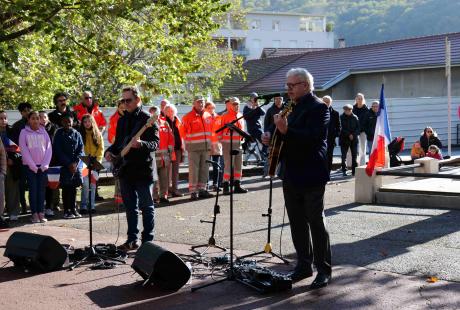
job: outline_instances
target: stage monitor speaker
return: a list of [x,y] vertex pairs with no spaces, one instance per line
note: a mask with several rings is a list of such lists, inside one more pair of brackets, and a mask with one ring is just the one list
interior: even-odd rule
[[135,271],[140,274],[145,281],[144,284],[151,283],[167,290],[177,290],[187,283],[191,276],[191,272],[183,260],[173,253],[151,242],[146,242],[137,250],[132,266]]
[[67,252],[62,245],[53,238],[49,236],[42,235],[23,232],[14,232],[7,241],[4,256],[9,258],[17,267],[21,267],[33,269],[46,272],[56,270],[62,267],[68,258]]

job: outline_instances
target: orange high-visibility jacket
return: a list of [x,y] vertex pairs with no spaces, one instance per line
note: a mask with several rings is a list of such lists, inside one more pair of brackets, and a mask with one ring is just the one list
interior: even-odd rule
[[120,115],[117,110],[110,118],[109,120],[108,133],[108,141],[111,143],[113,143],[115,139],[116,133],[117,123],[120,117]]
[[198,113],[193,109],[183,117],[182,122],[182,130],[186,148],[187,151],[209,151],[211,147],[212,125],[212,120],[211,116],[208,112],[204,112],[201,114]]
[[[94,102],[93,107],[91,114],[94,118],[96,122],[96,123],[99,128],[104,127],[108,124],[107,123],[103,114],[102,111],[99,110],[99,106],[95,103]],[[77,115],[78,120],[81,121],[82,118],[85,114],[89,114],[87,108],[82,104],[84,103],[79,104],[73,108]]]
[[[222,126],[233,121],[238,118],[242,116],[242,114],[238,112],[238,113],[231,111],[226,111],[221,117],[221,126]],[[230,143],[230,133],[229,129],[225,129],[218,133],[218,138],[223,144],[228,143]],[[234,147],[238,147],[240,146],[242,137],[235,131],[234,130],[232,137],[233,145]],[[244,121],[242,117],[237,123],[236,121],[235,126],[244,131],[245,130]]]
[[155,153],[155,157],[157,161],[161,161],[161,165],[164,166],[166,161],[171,160],[169,155],[174,149],[174,138],[172,130],[164,117],[160,117],[158,120],[159,126],[159,139],[160,137],[159,145],[159,149]]

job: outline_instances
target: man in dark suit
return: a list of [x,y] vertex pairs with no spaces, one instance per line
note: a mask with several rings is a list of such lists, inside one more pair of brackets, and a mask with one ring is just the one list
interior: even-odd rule
[[[311,286],[312,290],[328,285],[331,279],[331,255],[329,237],[324,221],[324,198],[325,186],[329,179],[327,160],[327,134],[329,123],[329,111],[327,106],[313,94],[313,78],[307,70],[300,68],[290,70],[287,74],[287,83],[288,95],[294,103],[292,111],[286,119],[278,114],[274,116],[274,122],[284,141],[280,164],[280,177],[283,181],[283,188],[285,203],[291,227],[291,233],[297,256],[297,264],[294,270],[290,275],[293,281],[299,281],[313,275],[312,265],[313,261],[318,273]],[[264,143],[269,143],[270,133],[264,133],[263,139]]]
[[336,139],[339,135],[341,130],[341,126],[339,113],[332,107],[332,98],[329,96],[324,96],[322,99],[323,101],[328,107],[330,115],[330,120],[328,129],[327,148],[328,168],[330,173],[332,169],[333,156],[333,152],[336,145]]

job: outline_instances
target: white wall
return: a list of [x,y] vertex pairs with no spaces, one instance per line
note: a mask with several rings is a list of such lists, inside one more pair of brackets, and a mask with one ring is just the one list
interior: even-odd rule
[[[248,13],[246,19],[249,29],[247,30],[225,29],[221,29],[213,36],[218,37],[245,38],[245,46],[249,53],[247,59],[259,59],[263,48],[273,48],[273,41],[280,41],[279,48],[288,48],[292,47],[292,41],[297,41],[297,48],[334,48],[334,32],[308,32],[299,30],[301,15],[264,14],[254,13]],[[260,29],[251,30],[251,22],[254,18],[261,21]],[[272,30],[272,23],[275,19],[280,22],[279,31]],[[260,40],[260,48],[254,47],[254,40]]]

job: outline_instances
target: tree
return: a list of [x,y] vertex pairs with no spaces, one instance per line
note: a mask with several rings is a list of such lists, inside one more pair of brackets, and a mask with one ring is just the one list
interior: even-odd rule
[[11,106],[22,100],[29,100],[38,107],[50,106],[53,92],[64,89],[77,96],[83,89],[91,89],[103,104],[112,104],[116,99],[123,84],[139,84],[146,94],[169,94],[184,90],[183,86],[193,73],[202,72],[203,90],[215,92],[223,77],[235,69],[231,54],[217,49],[210,35],[220,26],[213,20],[230,9],[231,4],[215,0],[168,0],[148,1],[130,0],[32,1],[19,0],[15,1],[0,0],[2,6],[0,32],[0,104]]

